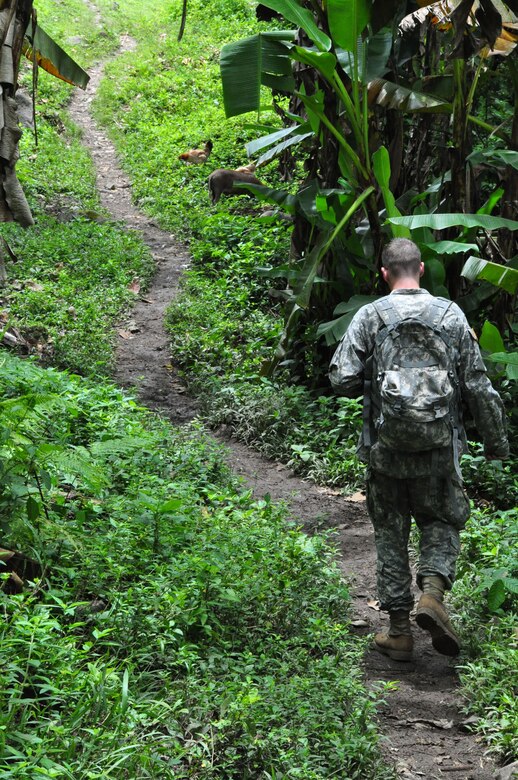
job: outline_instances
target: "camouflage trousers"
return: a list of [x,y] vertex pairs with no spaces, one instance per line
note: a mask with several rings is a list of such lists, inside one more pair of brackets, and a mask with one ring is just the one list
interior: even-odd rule
[[414,606],[411,590],[412,580],[409,561],[408,546],[412,516],[420,532],[417,584],[421,586],[423,576],[441,574],[446,583],[446,588],[450,589],[455,577],[455,567],[460,548],[459,533],[466,523],[470,512],[468,499],[462,487],[448,476],[430,476],[399,479],[369,469],[367,479],[367,506],[374,529],[377,554],[377,586],[381,609],[389,611],[402,609],[409,610]]

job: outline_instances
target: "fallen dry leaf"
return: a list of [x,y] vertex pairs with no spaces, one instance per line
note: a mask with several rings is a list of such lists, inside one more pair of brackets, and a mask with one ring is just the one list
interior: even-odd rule
[[361,502],[365,501],[366,497],[364,493],[360,492],[356,492],[353,494],[345,497],[346,502],[347,501],[354,502]]
[[43,285],[37,282],[30,280],[26,282],[26,287],[34,291],[43,291],[44,289]]
[[140,291],[140,282],[138,278],[139,277],[135,277],[128,286],[128,289],[135,294],[138,294]]
[[133,338],[132,334],[129,331],[125,330],[119,330],[118,333],[120,337],[126,340],[131,339]]
[[378,600],[374,599],[368,599],[367,601],[367,605],[368,607],[377,611],[380,611],[380,603]]

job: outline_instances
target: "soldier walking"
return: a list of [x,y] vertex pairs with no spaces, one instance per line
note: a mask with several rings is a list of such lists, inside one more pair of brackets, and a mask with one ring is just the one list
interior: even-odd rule
[[467,405],[484,444],[486,459],[504,459],[509,453],[503,404],[488,378],[476,339],[458,305],[446,299],[433,296],[419,286],[424,267],[418,247],[410,239],[396,238],[384,248],[381,273],[391,293],[359,309],[331,360],[330,379],[335,392],[352,397],[364,393],[364,423],[357,454],[367,463],[367,506],[374,529],[377,554],[377,586],[381,609],[390,613],[389,631],[375,635],[375,648],[395,660],[406,661],[412,658],[413,642],[410,619],[413,603],[408,545],[412,516],[420,531],[417,585],[422,591],[415,618],[418,625],[429,632],[435,649],[446,656],[456,656],[461,648],[443,603],[444,592],[451,589],[460,547],[459,535],[469,516],[469,502],[463,489],[459,458],[468,449],[462,418],[462,406]]

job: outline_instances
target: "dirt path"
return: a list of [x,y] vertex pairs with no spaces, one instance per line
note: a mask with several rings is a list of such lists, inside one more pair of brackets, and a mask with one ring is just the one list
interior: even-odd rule
[[[115,380],[123,386],[137,388],[141,402],[179,424],[190,420],[196,414],[196,405],[171,371],[168,340],[162,323],[165,308],[178,292],[179,278],[189,262],[187,250],[132,205],[130,182],[119,166],[112,144],[93,122],[89,109],[102,74],[101,65],[90,72],[91,80],[87,92],[75,92],[70,108],[71,116],[83,131],[83,141],[91,151],[97,171],[97,181],[102,203],[115,219],[124,222],[128,228],[139,232],[155,258],[157,271],[152,287],[135,305],[129,322],[120,326]],[[455,671],[447,659],[434,652],[426,635],[415,627],[415,662],[408,664],[393,662],[373,651],[367,653],[365,673],[368,685],[373,685],[379,680],[399,680],[398,689],[389,695],[380,715],[380,728],[385,736],[383,751],[388,760],[395,765],[400,778],[487,780],[497,777],[495,764],[484,755],[484,746],[464,730]],[[339,564],[353,591],[353,618],[358,632],[371,633],[386,624],[386,617],[368,605],[375,599],[375,557],[372,532],[363,501],[348,500],[295,477],[283,466],[267,460],[240,444],[229,441],[229,462],[259,496],[269,494],[273,500],[287,500],[292,518],[297,518],[308,532],[329,527],[336,529],[340,552]],[[123,51],[132,48],[133,42],[127,38],[121,41]]]

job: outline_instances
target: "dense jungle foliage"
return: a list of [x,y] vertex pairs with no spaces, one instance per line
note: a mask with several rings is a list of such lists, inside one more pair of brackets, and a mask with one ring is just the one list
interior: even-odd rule
[[[222,456],[197,428],[179,433],[150,415],[109,384],[114,324],[131,302],[130,280],[149,281],[154,270],[142,242],[101,213],[90,162],[64,109],[70,89],[42,73],[37,105],[39,144],[25,131],[17,169],[35,218],[35,227],[1,226],[14,255],[2,293],[2,321],[47,368],[1,353],[1,547],[23,551],[34,588],[3,597],[0,775],[6,778],[205,777],[324,778],[341,773],[350,778],[390,778],[393,772],[380,762],[374,720],[382,690],[367,696],[358,671],[362,647],[347,629],[348,594],[334,567],[326,539],[306,537],[284,523],[282,510],[242,492],[222,464]],[[331,397],[325,374],[333,343],[359,303],[376,290],[376,243],[397,230],[411,230],[433,271],[425,281],[434,292],[459,293],[487,354],[500,354],[499,362],[488,363],[508,408],[511,437],[516,429],[512,294],[491,284],[491,266],[482,280],[471,284],[458,274],[463,261],[475,252],[512,272],[515,252],[504,230],[464,226],[458,218],[443,235],[436,222],[417,229],[411,219],[466,211],[509,220],[504,195],[517,161],[511,135],[516,78],[511,58],[485,62],[473,51],[451,78],[471,87],[473,124],[452,92],[433,98],[456,106],[458,126],[442,108],[437,126],[429,113],[399,115],[397,101],[410,96],[387,89],[393,103],[367,109],[358,52],[344,68],[344,41],[334,35],[331,50],[313,53],[305,36],[291,55],[326,93],[334,57],[356,93],[351,110],[378,141],[361,147],[371,166],[371,178],[351,177],[352,144],[342,115],[333,134],[321,109],[330,99],[297,91],[297,98],[260,88],[260,112],[226,118],[233,82],[223,95],[219,59],[223,47],[243,38],[264,42],[272,28],[295,30],[295,24],[258,22],[253,4],[240,0],[190,2],[183,40],[177,41],[182,3],[160,0],[149,19],[135,0],[124,3],[38,0],[39,21],[84,67],[116,50],[120,34],[131,33],[139,46],[110,63],[94,109],[117,145],[140,207],[189,245],[193,259],[179,300],[172,304],[168,322],[176,362],[203,403],[207,419],[317,480],[351,489],[361,484],[362,471],[354,456],[360,411],[359,401]],[[509,462],[486,463],[475,438],[463,468],[474,503],[452,600],[465,648],[460,667],[468,711],[491,748],[503,758],[517,757],[516,682],[517,504],[516,451]],[[258,201],[236,197],[211,206],[206,181],[211,170],[247,164],[246,144],[255,160],[285,138],[294,141],[255,172],[269,190],[255,189],[274,208],[266,216]],[[399,76],[435,85],[449,64],[436,37],[425,72],[399,50]],[[445,150],[455,148],[454,130],[467,133],[464,163],[478,185],[459,194]],[[386,137],[423,142],[401,158],[396,186]],[[184,166],[177,155],[212,139],[210,165]],[[413,101],[436,95],[412,82]],[[316,116],[301,132],[300,106]],[[258,135],[286,134],[258,145]],[[33,76],[27,68],[20,78],[29,86]],[[348,271],[339,261],[348,252]]]

